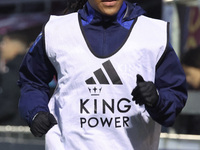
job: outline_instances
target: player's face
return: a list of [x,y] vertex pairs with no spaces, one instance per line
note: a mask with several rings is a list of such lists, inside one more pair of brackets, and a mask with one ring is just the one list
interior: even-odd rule
[[104,15],[111,16],[115,15],[119,10],[121,7],[124,0],[88,0],[91,6],[97,11]]

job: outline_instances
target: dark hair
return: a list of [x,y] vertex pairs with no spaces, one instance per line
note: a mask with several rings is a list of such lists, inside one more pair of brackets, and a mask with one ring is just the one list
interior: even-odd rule
[[67,6],[64,12],[64,14],[66,14],[78,11],[78,10],[83,8],[84,4],[88,1],[86,0],[70,0],[67,2]]
[[193,48],[184,53],[181,58],[181,62],[183,65],[192,66],[190,67],[200,68],[200,46],[199,46],[195,48]]

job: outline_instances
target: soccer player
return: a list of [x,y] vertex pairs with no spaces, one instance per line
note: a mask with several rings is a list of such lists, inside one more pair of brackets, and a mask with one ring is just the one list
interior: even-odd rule
[[[120,150],[154,150],[158,149],[161,126],[170,126],[174,123],[176,116],[180,113],[186,102],[187,96],[185,75],[178,59],[168,39],[168,23],[163,21],[149,18],[144,16],[144,10],[136,4],[129,3],[123,0],[88,0],[82,9],[77,12],[61,16],[51,16],[44,28],[43,33],[39,35],[35,42],[27,54],[20,68],[20,76],[19,85],[21,88],[21,96],[19,107],[22,116],[28,123],[33,134],[40,137],[46,134],[46,149],[59,150],[109,150],[113,149]],[[49,91],[48,84],[56,74],[57,78],[57,86],[52,97],[49,99]]]

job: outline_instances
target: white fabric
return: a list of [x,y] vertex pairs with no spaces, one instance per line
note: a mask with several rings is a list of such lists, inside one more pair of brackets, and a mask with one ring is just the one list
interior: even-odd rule
[[[154,81],[155,77],[155,66],[162,55],[165,49],[167,41],[167,25],[165,22],[152,19],[142,16],[138,18],[126,42],[116,53],[109,57],[105,58],[98,58],[90,51],[82,33],[79,24],[77,12],[69,15],[60,17],[52,16],[45,28],[45,35],[46,53],[50,60],[57,70],[58,76],[58,84],[54,94],[51,99],[49,105],[50,110],[55,116],[58,121],[59,125],[54,126],[46,135],[46,150],[109,150],[113,149],[118,150],[157,150],[161,126],[153,120],[143,106],[136,105],[132,98],[131,93],[136,85],[136,74],[141,74],[146,81]],[[120,78],[122,84],[113,84],[107,72],[103,66],[103,62],[110,61]],[[94,72],[99,69],[102,70],[110,84],[100,84]],[[91,77],[96,81],[96,84],[87,84],[85,81]],[[91,96],[91,93],[101,95]],[[96,92],[92,89],[97,88]]]

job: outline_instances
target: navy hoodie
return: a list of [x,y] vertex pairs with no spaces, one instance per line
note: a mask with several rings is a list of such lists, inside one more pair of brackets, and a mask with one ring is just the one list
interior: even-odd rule
[[[93,54],[99,57],[107,57],[111,55],[123,45],[130,33],[130,30],[139,15],[143,15],[145,12],[141,7],[135,4],[124,2],[118,13],[112,17],[104,16],[93,9],[88,2],[87,2],[83,9],[79,10],[78,12],[81,24],[81,28],[83,32],[85,39]],[[19,105],[20,114],[27,122],[30,126],[34,116],[40,111],[49,111],[48,106],[49,98],[49,83],[56,74],[55,68],[53,66],[50,62],[45,52],[45,48],[43,34],[41,33],[37,38],[25,57],[22,63],[19,71],[20,77],[18,84],[21,89],[21,95]],[[174,122],[176,117],[181,111],[185,104],[187,97],[185,74],[184,73],[180,63],[171,45],[170,46],[169,42],[164,53],[156,67],[156,75],[155,84],[159,94],[159,99],[157,105],[153,108],[145,106],[147,110],[153,119],[164,126],[171,126]]]

